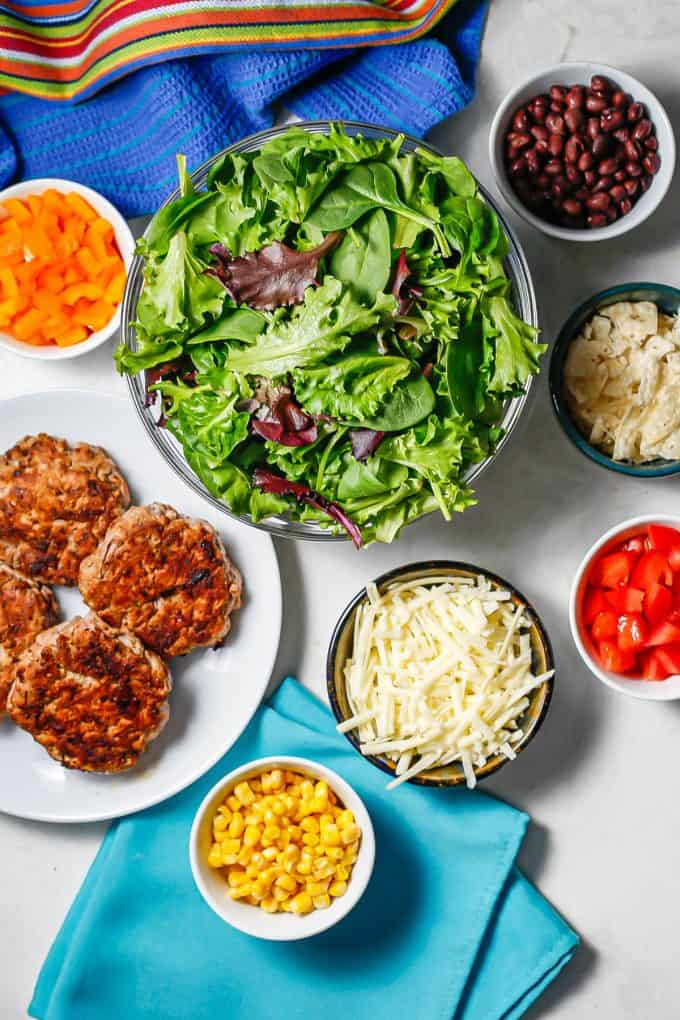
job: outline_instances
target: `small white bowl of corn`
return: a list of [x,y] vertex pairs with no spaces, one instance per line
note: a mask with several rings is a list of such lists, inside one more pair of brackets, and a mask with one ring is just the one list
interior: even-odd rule
[[344,918],[360,899],[372,874],[375,856],[375,839],[370,817],[360,797],[339,775],[317,762],[297,757],[271,757],[255,760],[232,771],[210,790],[197,811],[190,835],[190,861],[195,882],[206,903],[229,925],[254,937],[278,941],[302,940],[326,930]]

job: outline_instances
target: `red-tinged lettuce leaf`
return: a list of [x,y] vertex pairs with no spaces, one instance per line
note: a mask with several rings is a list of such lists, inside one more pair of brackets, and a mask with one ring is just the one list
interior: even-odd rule
[[422,289],[407,282],[412,274],[403,249],[400,252],[395,271],[391,292],[398,305],[397,311],[399,315],[407,315],[411,308],[415,299],[422,296]]
[[273,420],[260,420],[255,418],[252,422],[252,429],[254,433],[267,440],[286,446],[295,447],[308,445],[316,441],[318,437],[318,429],[314,424],[307,428],[296,431],[287,431],[281,423]]
[[330,252],[341,240],[344,232],[338,231],[328,234],[320,245],[307,251],[297,251],[277,241],[259,250],[234,259],[224,245],[214,244],[210,249],[217,263],[206,271],[221,282],[237,304],[244,304],[254,309],[269,310],[288,305],[299,304],[303,301],[305,290],[314,283],[320,258]]
[[283,497],[292,496],[299,502],[305,503],[325,513],[340,524],[347,532],[357,549],[362,547],[362,538],[360,529],[347,515],[338,504],[328,500],[305,484],[291,481],[264,468],[258,467],[253,471],[252,482],[255,487],[267,493]]
[[362,462],[375,452],[375,451],[386,434],[382,431],[378,431],[366,428],[350,430],[349,436],[352,453],[355,459]]
[[315,442],[318,437],[318,430],[314,420],[303,411],[293,398],[290,388],[283,386],[277,388],[265,383],[255,393],[261,399],[255,401],[255,409],[256,413],[251,422],[253,432],[263,438],[289,447],[304,446]]

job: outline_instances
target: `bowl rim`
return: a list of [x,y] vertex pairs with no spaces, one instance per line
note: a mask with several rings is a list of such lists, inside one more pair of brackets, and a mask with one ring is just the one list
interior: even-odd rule
[[[345,532],[336,533],[319,526],[312,528],[309,522],[298,522],[278,515],[254,522],[248,514],[235,514],[224,501],[209,491],[191,468],[181,452],[182,465],[175,463],[158,444],[155,433],[157,428],[137,398],[135,381],[141,373],[126,376],[126,384],[131,401],[149,439],[168,465],[188,486],[216,509],[235,520],[282,538],[322,542],[345,542],[350,539]],[[191,175],[192,182],[199,180],[219,158],[228,153],[242,151],[281,135],[292,128],[316,131],[328,130],[331,124],[341,124],[356,131],[369,131],[392,139],[401,135],[412,146],[425,148],[437,155],[444,154],[428,141],[384,125],[347,119],[337,120],[302,120],[275,126],[243,137],[203,162]],[[496,214],[510,242],[510,254],[518,264],[508,276],[514,291],[524,291],[528,323],[535,328],[539,327],[538,303],[531,273],[525,252],[515,232],[495,199],[475,176],[480,193]],[[534,390],[537,378],[531,374],[520,396],[509,399],[515,408],[505,432],[491,456],[476,464],[471,465],[464,479],[471,485],[507,446]],[[122,304],[121,341],[128,346],[128,331],[134,321],[131,279],[142,266],[141,256],[135,256],[131,263]],[[163,208],[180,197],[177,186],[158,209]]]
[[[490,570],[465,561],[434,559],[406,564],[389,570],[373,580],[378,589],[398,580],[406,574],[427,570],[440,571],[462,571],[484,576],[495,584],[509,591],[514,599],[522,603],[535,629],[544,652],[546,661],[546,670],[553,673],[543,683],[545,695],[541,710],[536,717],[531,728],[516,749],[518,754],[529,745],[543,724],[553,697],[555,681],[555,660],[551,641],[542,620],[534,606],[519,589],[501,576]],[[349,619],[356,609],[367,598],[366,585],[355,594],[342,611],[333,629],[326,658],[326,688],[332,711],[337,723],[342,723],[347,718],[341,713],[335,683],[335,665],[338,654],[338,645]],[[408,783],[432,788],[457,787],[465,784],[465,777],[462,769],[456,778],[444,779],[428,776],[426,772],[408,779]],[[381,756],[363,754],[360,749],[360,742],[354,731],[347,731],[342,734],[361,757],[395,779],[394,766]],[[497,772],[512,760],[502,755],[497,755],[481,768],[473,767],[477,781],[483,780]]]
[[[250,760],[231,770],[213,785],[203,798],[193,817],[189,838],[189,857],[193,880],[204,901],[223,922],[250,936],[270,941],[300,941],[322,933],[341,921],[356,905],[364,894],[372,875],[375,862],[375,833],[370,815],[362,798],[351,784],[331,768],[312,759],[297,755],[271,755]],[[260,924],[238,924],[217,906],[203,878],[202,869],[209,866],[200,857],[198,842],[199,831],[208,811],[218,795],[233,787],[240,777],[259,772],[274,767],[281,767],[325,779],[342,801],[353,813],[361,829],[361,841],[358,855],[349,880],[347,892],[330,907],[323,910],[315,910],[300,920],[306,921],[306,931],[297,933],[294,928],[280,927],[281,931],[262,932],[254,930],[267,924],[270,915],[253,907],[253,921],[259,920]],[[336,903],[340,907],[336,912],[332,910]]]
[[[677,303],[676,314],[680,314],[680,290],[672,285],[641,281],[615,285],[598,292],[578,304],[561,327],[553,345],[547,374],[552,408],[564,432],[581,453],[600,466],[616,473],[639,478],[667,477],[680,473],[680,461],[650,461],[647,465],[616,461],[592,445],[578,429],[569,410],[563,391],[563,371],[567,353],[580,328],[589,318],[600,310],[620,300],[630,299],[633,294],[648,291],[657,295],[665,293]],[[658,298],[652,302],[658,304]]]
[[[671,676],[664,681],[650,681],[643,678],[628,678],[603,669],[591,654],[581,634],[580,601],[590,565],[597,554],[606,546],[614,543],[652,523],[659,523],[680,529],[680,515],[659,513],[639,515],[627,519],[611,527],[591,545],[580,562],[573,579],[569,597],[569,621],[572,638],[583,661],[593,675],[609,688],[634,699],[649,701],[661,701],[680,700],[680,674],[675,677]],[[666,686],[669,682],[678,680],[671,687]]]
[[[135,243],[133,234],[126,220],[114,205],[101,193],[90,187],[66,178],[43,177],[22,180],[0,190],[0,205],[5,199],[36,193],[40,194],[50,188],[74,191],[86,198],[95,209],[111,223],[126,272],[126,281],[134,256]],[[84,341],[69,347],[48,346],[36,347],[25,343],[0,330],[0,347],[21,357],[49,362],[73,359],[93,351],[113,336],[121,324],[123,300],[117,306],[113,317],[102,329],[94,332]]]
[[[676,161],[676,145],[674,131],[668,113],[656,94],[642,81],[621,68],[595,61],[566,61],[551,65],[525,78],[505,96],[494,115],[489,133],[488,154],[497,185],[503,197],[517,215],[546,235],[562,240],[585,242],[595,242],[621,236],[642,223],[654,213],[671,187]],[[628,215],[604,227],[591,230],[580,228],[560,227],[537,216],[522,203],[509,182],[500,153],[502,135],[509,112],[517,102],[518,95],[529,88],[536,87],[546,76],[558,77],[560,73],[575,72],[582,70],[589,75],[600,73],[617,81],[630,92],[640,91],[639,97],[650,109],[650,116],[656,127],[660,121],[664,129],[664,151],[662,164],[667,167],[660,182],[656,174],[646,194],[649,198],[646,207],[635,216],[638,202]]]

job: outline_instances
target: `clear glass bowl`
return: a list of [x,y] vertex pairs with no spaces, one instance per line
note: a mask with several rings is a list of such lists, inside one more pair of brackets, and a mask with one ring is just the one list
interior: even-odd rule
[[[180,444],[168,430],[157,426],[155,410],[146,406],[145,379],[141,372],[134,376],[128,376],[128,387],[135,408],[153,444],[172,469],[194,490],[216,508],[228,516],[278,536],[321,541],[346,540],[346,534],[334,534],[314,522],[301,522],[290,519],[287,515],[276,515],[255,524],[249,516],[234,514],[225,503],[208,490],[186,461]],[[534,327],[538,326],[537,304],[528,264],[518,241],[502,214],[486,190],[480,185],[480,192],[496,214],[508,238],[510,251],[503,264],[510,280],[515,310],[523,319]],[[135,320],[137,304],[143,283],[144,260],[136,255],[130,268],[122,309],[122,339],[133,352],[136,348]],[[484,471],[508,442],[528,399],[534,376],[530,378],[522,395],[507,401],[501,423],[504,434],[494,453],[483,461],[470,467],[463,477],[470,485]],[[251,152],[289,129],[289,124],[249,136],[212,157],[192,174],[192,180],[196,188],[204,188],[210,168],[227,152]],[[360,134],[367,138],[393,138],[399,133],[389,128],[357,122],[344,121],[343,126],[350,135]],[[406,135],[401,152],[412,152],[419,146],[439,155],[438,150],[416,138]],[[329,121],[313,121],[294,124],[311,132],[328,132]],[[176,189],[163,204],[168,205],[180,196]]]

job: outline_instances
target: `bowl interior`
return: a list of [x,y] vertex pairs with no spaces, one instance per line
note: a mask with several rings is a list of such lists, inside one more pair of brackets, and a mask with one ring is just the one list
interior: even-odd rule
[[[533,657],[533,670],[536,675],[552,670],[554,666],[552,650],[548,637],[536,612],[526,598],[505,580],[490,572],[466,563],[446,561],[430,561],[398,568],[383,575],[374,582],[381,593],[394,583],[402,583],[419,577],[432,578],[444,576],[475,578],[482,575],[490,580],[494,587],[509,590],[516,606],[522,605],[530,622],[530,635]],[[357,610],[367,599],[365,589],[358,593],[345,609],[333,633],[327,659],[327,689],[331,706],[337,721],[341,722],[354,715],[348,701],[345,673],[345,664],[351,656],[354,626]],[[524,738],[514,748],[518,754],[527,746],[544,720],[551,700],[554,684],[554,676],[544,682],[529,695],[530,704],[519,720],[524,732]],[[458,786],[466,782],[461,764],[457,763],[425,771],[408,781],[417,785],[436,786]],[[499,770],[508,760],[504,755],[498,754],[488,760],[484,766],[474,768],[477,778],[482,779]],[[394,776],[395,762],[386,756],[365,755],[366,759],[388,774]],[[344,734],[357,751],[361,754],[358,736],[353,730]]]
[[[148,435],[165,460],[186,483],[216,508],[229,516],[266,531],[283,536],[316,540],[348,540],[345,534],[335,534],[317,523],[292,521],[286,514],[273,516],[255,524],[249,516],[233,514],[224,502],[209,491],[187,462],[180,444],[167,429],[157,428],[157,411],[146,406],[144,372],[127,378],[128,388],[136,410]],[[526,258],[514,234],[489,194],[480,185],[480,191],[497,216],[509,240],[510,251],[504,263],[510,282],[515,309],[522,318],[533,326],[538,326],[537,303]],[[122,338],[131,351],[136,349],[135,319],[137,302],[142,289],[144,260],[138,256],[133,260],[128,277],[122,312]],[[532,375],[521,395],[506,402],[501,423],[504,433],[493,456],[471,467],[465,474],[465,481],[470,484],[477,478],[508,441],[526,404],[534,379]],[[198,169],[192,176],[195,188],[204,188],[210,168],[226,152],[251,152],[286,131],[290,124],[253,135],[219,153]],[[398,133],[392,129],[345,121],[343,125],[350,135],[362,134],[366,138],[396,137]],[[295,125],[311,132],[328,132],[329,121],[301,122]],[[402,148],[402,152],[412,152],[418,147],[429,148],[433,153],[438,151],[418,139],[406,136]],[[179,196],[176,190],[163,205],[169,204]]]
[[[98,213],[112,224],[117,244],[128,273],[133,259],[135,242],[131,231],[126,221],[114,206],[100,194],[87,186],[66,179],[50,178],[41,178],[33,180],[24,180],[3,190],[0,194],[0,203],[7,198],[23,198],[30,194],[39,195],[49,189],[65,192],[72,191],[81,195]],[[92,333],[87,339],[70,347],[47,346],[40,347],[25,343],[0,330],[0,345],[11,352],[27,358],[51,361],[75,358],[95,349],[113,335],[120,326],[122,302],[117,306],[114,316],[102,329]]]
[[655,523],[680,529],[680,518],[666,515],[633,518],[609,530],[587,553],[577,573],[572,591],[570,609],[570,620],[573,636],[580,654],[589,669],[608,686],[632,697],[644,700],[680,700],[680,675],[670,677],[663,681],[649,681],[642,678],[626,677],[604,669],[597,658],[596,651],[582,617],[583,607],[591,566],[595,557],[604,554],[617,545],[643,530],[647,525]]
[[[606,64],[585,61],[561,63],[534,75],[508,94],[495,115],[489,140],[490,158],[498,185],[504,197],[518,215],[546,234],[565,240],[596,241],[611,238],[625,233],[645,220],[656,208],[670,187],[675,165],[676,151],[674,132],[666,111],[656,95],[641,82],[624,71]],[[522,202],[512,187],[505,168],[503,142],[514,112],[537,94],[547,92],[551,84],[586,84],[596,73],[608,77],[618,84],[623,90],[645,105],[656,130],[661,165],[648,190],[638,200],[629,214],[605,227],[592,230],[563,227],[549,222],[535,215]]]
[[642,464],[616,461],[590,444],[578,428],[571,415],[563,381],[564,364],[570,345],[586,322],[597,312],[620,301],[651,301],[667,314],[673,316],[680,312],[680,290],[668,285],[642,282],[615,286],[597,294],[580,304],[562,327],[552,350],[549,371],[549,382],[553,407],[566,434],[581,451],[598,464],[616,472],[637,477],[660,477],[680,472],[680,461],[657,460]]
[[[295,757],[278,757],[254,761],[227,776],[211,790],[198,811],[191,834],[191,852],[192,868],[200,891],[209,906],[226,922],[249,935],[276,941],[299,940],[324,931],[342,919],[360,899],[371,876],[375,854],[374,835],[370,817],[360,797],[341,777],[318,763]],[[359,854],[349,879],[346,894],[334,900],[328,908],[314,911],[304,916],[296,916],[286,913],[269,914],[250,904],[231,899],[226,879],[220,871],[209,866],[207,859],[212,840],[212,821],[219,805],[237,783],[276,767],[298,772],[316,780],[322,777],[354,815],[362,832]]]

